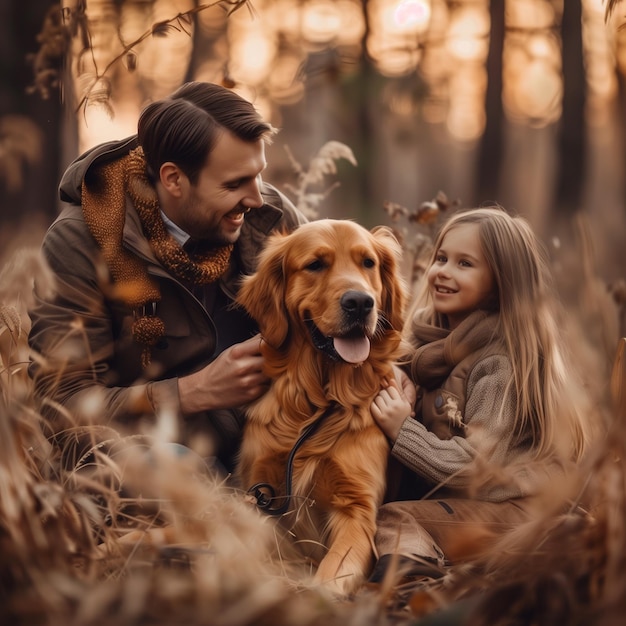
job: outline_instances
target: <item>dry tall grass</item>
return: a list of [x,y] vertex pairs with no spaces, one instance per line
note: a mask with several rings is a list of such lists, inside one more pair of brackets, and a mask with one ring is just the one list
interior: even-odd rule
[[[12,624],[106,626],[115,624],[268,625],[468,624],[472,626],[505,624],[620,625],[626,604],[626,485],[622,460],[626,451],[626,414],[611,405],[608,382],[612,354],[590,342],[592,322],[606,330],[606,319],[623,319],[623,307],[595,277],[587,275],[585,289],[592,289],[603,311],[580,311],[577,322],[586,324],[586,333],[577,335],[578,355],[596,375],[589,383],[595,418],[602,420],[608,434],[592,447],[578,474],[552,484],[537,504],[536,519],[497,542],[487,541],[488,547],[475,563],[452,567],[442,579],[408,590],[409,605],[399,612],[392,606],[396,591],[390,579],[377,589],[367,588],[350,599],[340,601],[311,586],[309,567],[295,558],[289,538],[280,531],[275,520],[256,511],[246,498],[203,467],[199,459],[162,443],[159,425],[148,436],[125,438],[102,427],[70,433],[92,442],[69,465],[42,434],[40,413],[27,372],[27,311],[33,279],[50,280],[34,249],[22,248],[5,261],[0,284],[0,623]],[[479,527],[459,536],[459,553],[487,538]],[[559,507],[568,497],[573,503],[569,514],[563,515]],[[616,345],[619,332],[615,323],[611,328]]]

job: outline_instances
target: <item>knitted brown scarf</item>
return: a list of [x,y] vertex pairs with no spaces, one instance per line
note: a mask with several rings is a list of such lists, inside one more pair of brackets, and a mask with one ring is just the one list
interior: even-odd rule
[[433,389],[440,386],[454,368],[465,358],[476,351],[493,345],[494,341],[500,341],[497,331],[497,315],[482,311],[476,311],[470,315],[453,330],[438,327],[414,321],[412,325],[412,341],[416,349],[410,363],[412,379],[415,383],[428,389]]
[[101,250],[113,280],[112,297],[126,303],[135,310],[135,320],[132,330],[134,339],[143,346],[142,365],[148,367],[151,357],[151,349],[165,334],[164,322],[156,316],[156,308],[161,296],[157,282],[148,274],[146,263],[123,247],[122,239],[126,212],[125,198],[127,193],[135,207],[147,239],[156,257],[166,269],[179,279],[191,285],[205,285],[217,280],[227,270],[233,246],[228,245],[203,251],[198,255],[191,256],[170,236],[162,219],[156,191],[145,174],[145,161],[142,148],[138,147],[122,159],[100,166],[96,182],[82,185],[82,205],[85,222]]

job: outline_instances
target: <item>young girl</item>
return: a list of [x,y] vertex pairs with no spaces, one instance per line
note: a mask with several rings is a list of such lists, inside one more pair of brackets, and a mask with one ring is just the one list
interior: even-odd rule
[[529,499],[553,474],[552,470],[581,457],[584,440],[582,423],[565,385],[567,381],[554,306],[549,269],[541,246],[525,219],[511,216],[498,206],[454,213],[439,232],[421,293],[407,326],[413,351],[406,359],[411,378],[418,392],[414,405],[393,381],[378,394],[371,407],[373,416],[392,444],[392,456],[404,466],[404,479],[396,500],[380,508],[376,541],[379,560],[371,580],[380,580],[393,552],[414,573],[428,571],[427,562],[439,566],[451,559],[465,528],[481,526],[485,533],[499,532],[529,517]]

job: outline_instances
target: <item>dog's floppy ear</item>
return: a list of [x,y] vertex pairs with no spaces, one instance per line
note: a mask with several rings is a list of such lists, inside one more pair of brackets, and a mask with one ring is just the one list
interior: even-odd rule
[[245,308],[249,315],[258,323],[262,336],[269,345],[278,348],[283,344],[287,337],[288,331],[288,318],[286,309],[284,305],[286,277],[284,267],[285,243],[289,234],[277,233],[269,237],[265,247],[260,254],[256,272],[252,275],[244,277],[237,299],[238,303]]
[[401,330],[404,322],[404,312],[407,296],[407,289],[400,270],[400,261],[402,254],[402,248],[392,230],[386,226],[377,226],[370,230],[376,242],[378,254],[381,261],[381,276],[383,287],[383,310],[388,321],[395,330]]

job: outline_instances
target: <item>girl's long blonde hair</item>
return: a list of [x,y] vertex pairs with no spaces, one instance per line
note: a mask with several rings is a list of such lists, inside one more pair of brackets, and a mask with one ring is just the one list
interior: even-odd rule
[[[500,205],[460,211],[452,215],[443,225],[436,238],[428,267],[432,265],[443,238],[451,229],[463,224],[478,224],[481,247],[493,275],[497,290],[497,306],[499,317],[496,333],[503,341],[511,361],[514,375],[512,383],[517,397],[517,434],[530,433],[537,456],[560,450],[578,459],[582,454],[585,440],[583,421],[568,389],[569,373],[566,367],[563,340],[559,327],[560,305],[554,295],[553,281],[545,249],[524,217],[510,215]],[[444,318],[435,312],[427,281],[423,279],[423,284],[408,320],[407,329],[409,333],[413,317],[418,316],[421,321],[442,327],[446,324]]]

